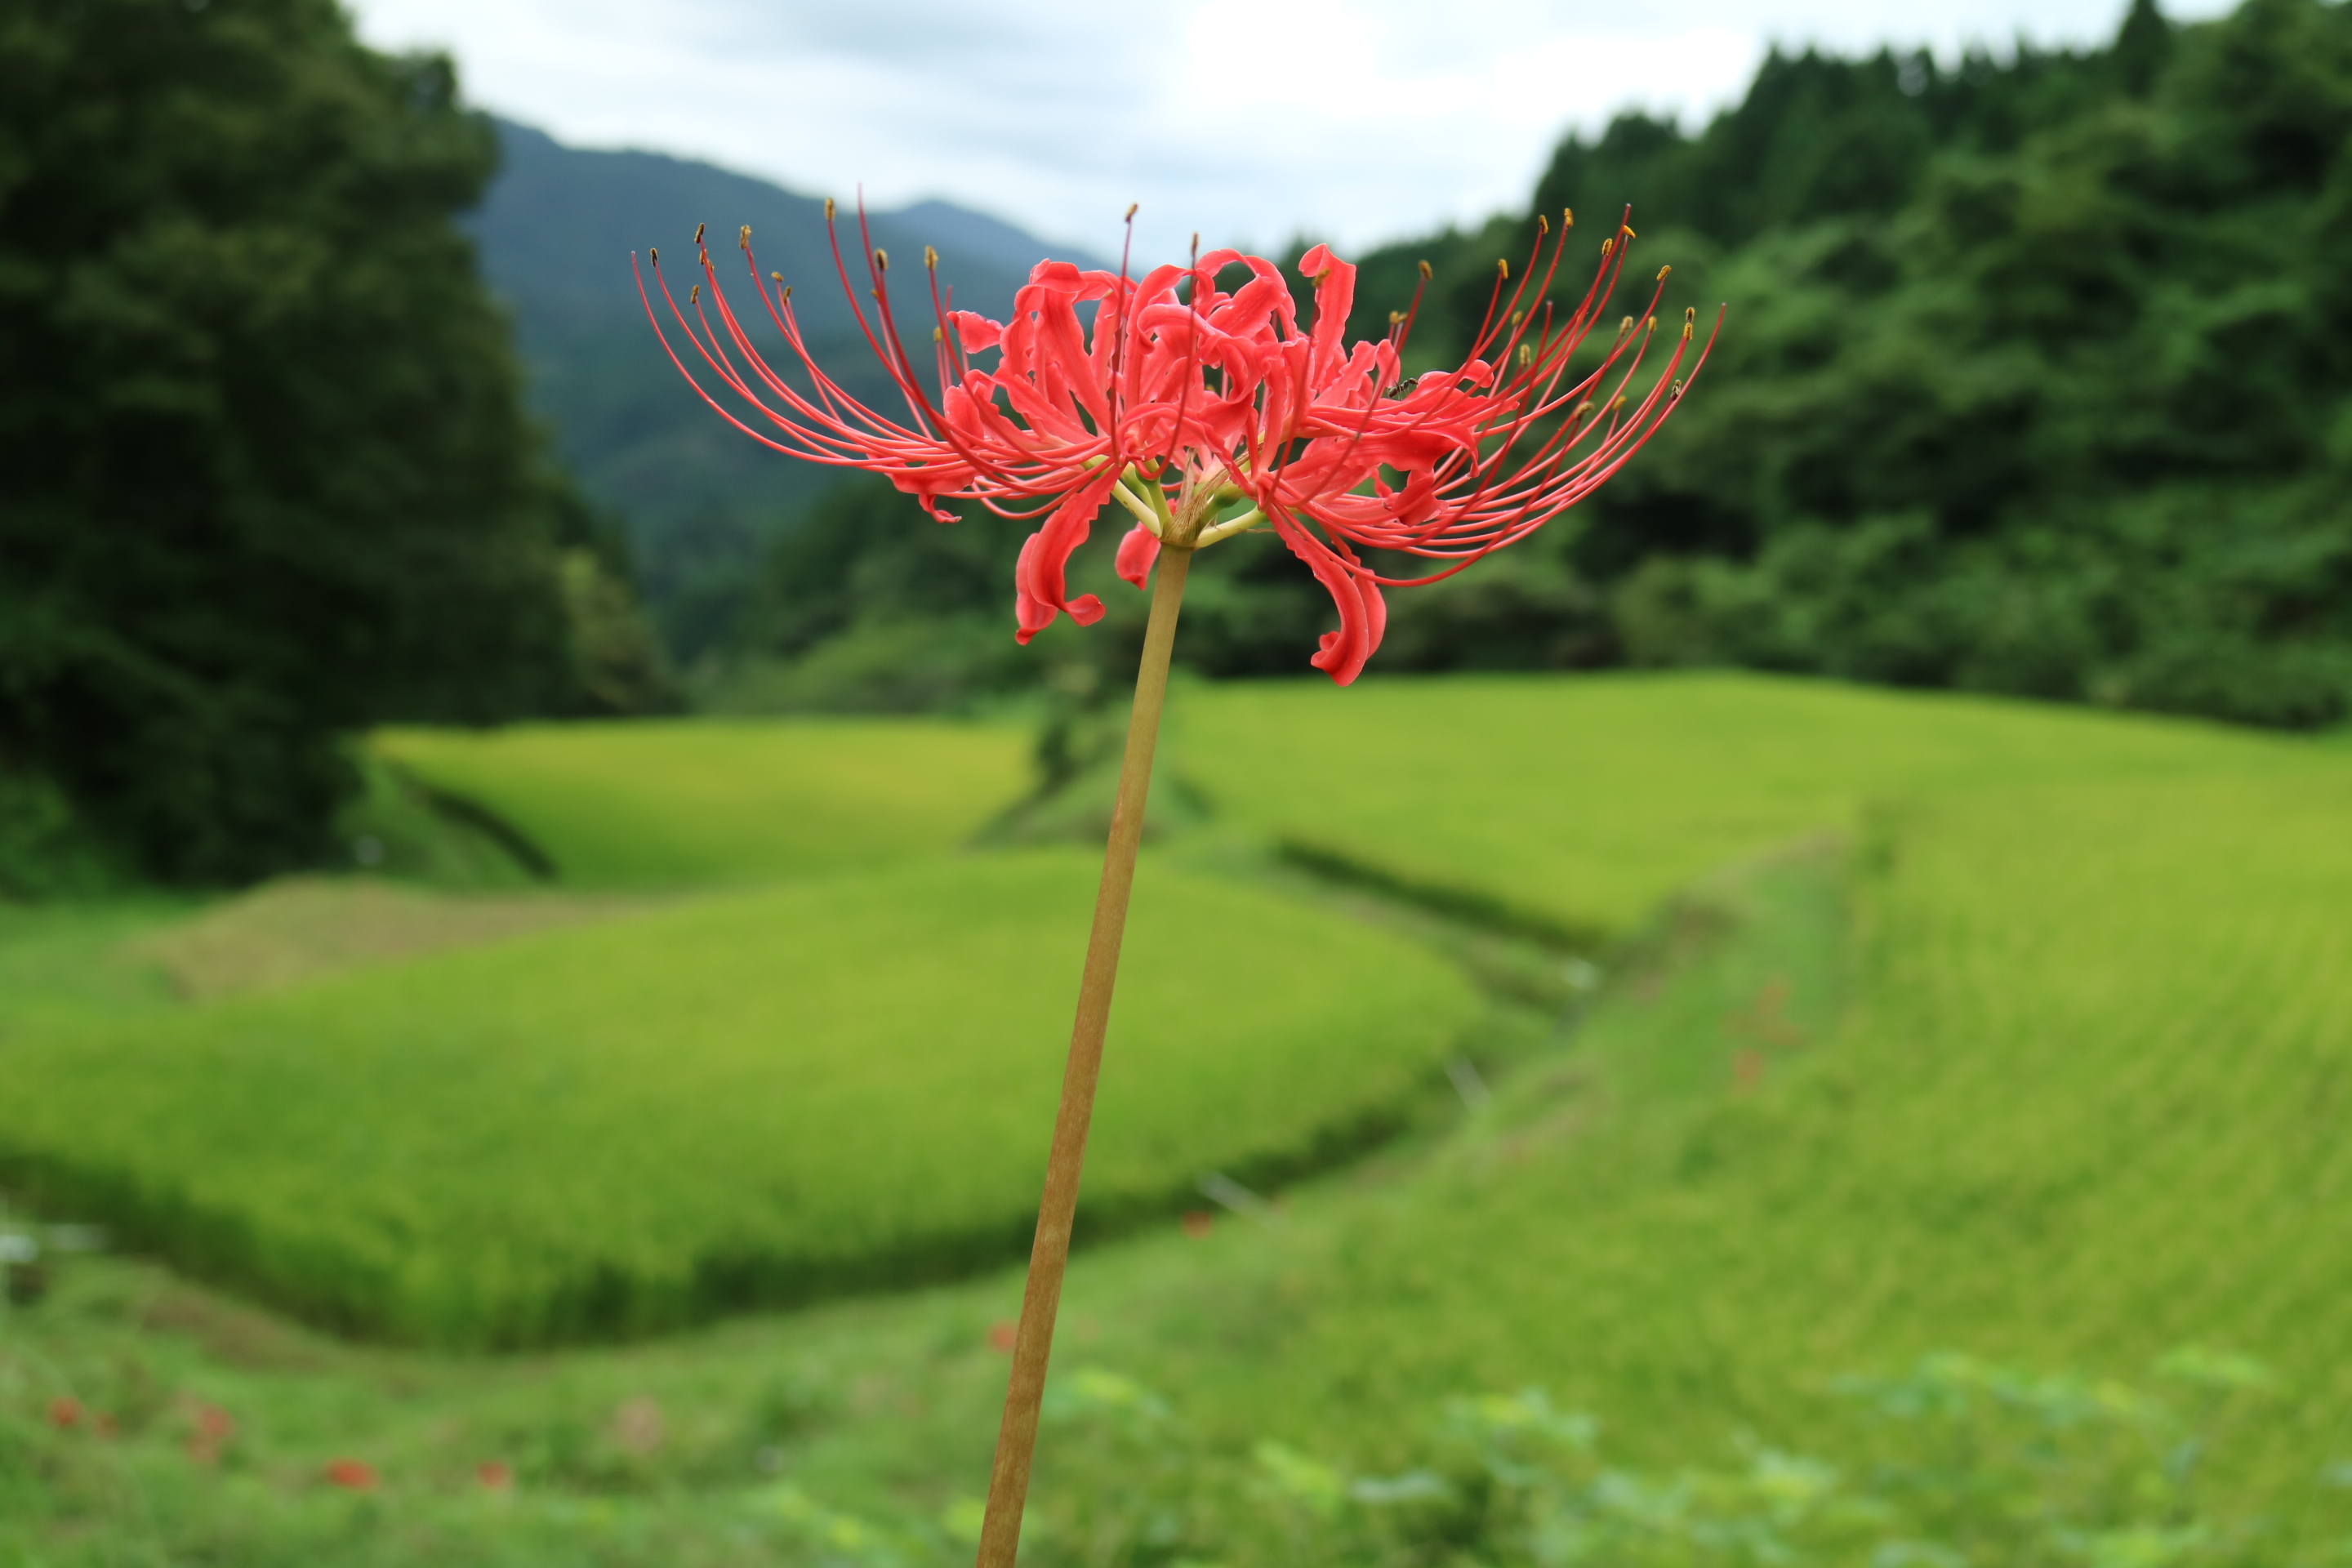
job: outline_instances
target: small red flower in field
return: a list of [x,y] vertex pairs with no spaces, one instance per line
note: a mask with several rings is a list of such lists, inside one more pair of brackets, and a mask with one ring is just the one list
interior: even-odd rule
[[61,1429],[68,1429],[78,1425],[83,1419],[84,1410],[79,1402],[72,1397],[61,1395],[53,1399],[47,1407],[47,1417],[53,1426]]
[[373,1489],[379,1479],[374,1468],[360,1460],[345,1458],[331,1460],[322,1468],[322,1478],[328,1484],[349,1490],[366,1491]]
[[485,1490],[504,1491],[512,1488],[514,1477],[510,1467],[504,1462],[493,1460],[482,1463],[477,1469],[477,1480]]
[[1183,1235],[1195,1239],[1203,1238],[1211,1235],[1214,1227],[1214,1215],[1205,1211],[1187,1211],[1181,1215],[1180,1223]]
[[[1514,279],[1500,263],[1484,324],[1460,365],[1405,379],[1402,361],[1416,310],[1393,315],[1383,337],[1348,342],[1356,268],[1318,245],[1298,265],[1316,288],[1313,320],[1303,328],[1276,263],[1223,248],[1134,278],[1050,261],[1037,264],[1003,323],[947,307],[927,250],[933,328],[911,351],[888,295],[888,262],[860,218],[866,297],[854,285],[835,237],[835,270],[859,323],[905,406],[887,416],[852,397],[812,356],[780,274],[760,275],[745,227],[740,242],[761,308],[783,340],[793,374],[772,368],[725,298],[698,230],[702,274],[682,309],[656,271],[656,284],[695,358],[766,427],[733,414],[695,379],[646,295],[646,310],[677,368],[730,423],[782,453],[884,475],[943,522],[942,500],[971,500],[1007,517],[1043,520],[1015,567],[1017,637],[1024,643],[1064,612],[1086,626],[1104,611],[1094,595],[1068,596],[1065,565],[1103,507],[1116,503],[1137,520],[1117,552],[1118,574],[1140,587],[1161,547],[1193,550],[1255,528],[1271,529],[1330,593],[1341,621],[1309,661],[1347,685],[1382,638],[1386,588],[1433,582],[1528,534],[1604,482],[1669,415],[1706,357],[1687,311],[1654,378],[1633,384],[1655,336],[1657,293],[1594,355],[1578,356],[1606,311],[1633,232],[1623,223],[1601,244],[1600,268],[1580,296],[1552,297],[1570,226]],[[1442,563],[1425,577],[1385,576],[1368,551]]]
[[1017,1340],[1017,1325],[1011,1321],[999,1321],[991,1326],[987,1334],[987,1341],[990,1348],[1001,1353],[1011,1353],[1015,1347]]
[[209,1466],[217,1462],[224,1448],[236,1433],[236,1424],[226,1411],[215,1405],[198,1405],[193,1414],[194,1429],[186,1442],[186,1449],[191,1458],[200,1465]]

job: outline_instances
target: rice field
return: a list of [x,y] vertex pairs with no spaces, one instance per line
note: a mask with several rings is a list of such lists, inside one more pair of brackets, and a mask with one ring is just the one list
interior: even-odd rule
[[370,741],[374,752],[433,789],[486,809],[535,847],[564,885],[601,889],[648,889],[742,884],[900,862],[957,850],[1020,798],[1032,784],[1031,737],[1022,726],[910,720],[811,718],[782,721],[676,720],[520,725],[483,731],[409,729],[381,731]]
[[[0,1161],[35,1198],[105,1218],[191,1270],[344,1331],[443,1345],[520,1345],[641,1332],[729,1310],[950,1275],[1021,1256],[1033,1221],[1098,862],[1074,851],[957,859],[699,900],[360,969],[173,1012],[41,1033],[0,1049]],[[1254,1178],[1307,1165],[1378,1131],[1462,1044],[1484,1005],[1454,967],[1400,937],[1250,886],[1153,867],[1143,876],[1112,1030],[1081,1219],[1098,1232],[1191,1201],[1203,1170]]]
[[1225,819],[1275,841],[1430,892],[1466,894],[1536,923],[1604,937],[1630,932],[1678,888],[1726,863],[1812,832],[1855,830],[1872,812],[1921,792],[2043,779],[2100,780],[2229,768],[2266,756],[2283,742],[2213,726],[1937,693],[1903,693],[1750,674],[1372,677],[1346,690],[1310,681],[1245,682],[1188,689],[1175,716],[1175,755],[1183,773]]
[[[2239,1533],[2151,1529],[2052,1560],[2315,1567],[2352,1550],[2352,1377],[2342,1352],[2352,1250],[2336,1243],[2352,1194],[2352,749],[2187,724],[1743,676],[1198,687],[1185,693],[1170,756],[1215,816],[1161,852],[1139,892],[1087,1191],[1117,1242],[1079,1255],[1066,1295],[1057,1409],[1126,1387],[1129,1428],[1050,1424],[1033,1509],[1036,1563],[1076,1568],[1129,1551],[1253,1568],[1319,1562],[1339,1505],[1279,1487],[1446,1472],[1459,1398],[1542,1386],[1557,1408],[1590,1413],[1623,1475],[1718,1473],[1763,1453],[1825,1455],[1853,1483],[1900,1452],[1844,1383],[1948,1351],[2056,1373],[2113,1406],[2161,1363],[2266,1363],[2194,1460],[2195,1497]],[[1034,1194],[1095,858],[1028,853],[936,860],[703,899],[191,1007],[147,997],[79,1016],[64,988],[0,1041],[0,1141],[30,1128],[52,1175],[114,1168],[290,1239],[215,1272],[331,1322],[343,1308],[300,1281],[363,1279],[380,1332],[461,1342],[676,1321],[690,1258],[753,1237],[776,1258],[837,1259],[836,1241],[993,1236],[1003,1258]],[[9,1543],[37,1560],[94,1564],[141,1541],[249,1562],[732,1563],[748,1552],[945,1565],[986,1475],[1017,1268],[828,1303],[625,1347],[485,1361],[343,1347],[126,1263],[94,1259],[0,1352],[0,1454],[38,1455],[65,1489]],[[1286,1181],[1285,1160],[1429,1083],[1486,1006],[1430,948],[1263,877],[1263,852],[1296,842],[1402,885],[1612,934],[1594,994],[1436,1121],[1319,1179]],[[159,1411],[141,1435],[74,1450],[41,1414],[68,1374],[95,1400]],[[1149,1427],[1224,1463],[1247,1507],[1166,1509],[1184,1481],[1132,1436]],[[889,1181],[774,1229],[745,1191],[797,1178],[812,1192],[860,1161]],[[236,1410],[248,1468],[197,1474],[182,1448],[194,1400]],[[1185,1230],[1167,1222],[1203,1166],[1284,1202]],[[517,1216],[559,1238],[500,1308],[475,1280]],[[590,1258],[630,1283],[616,1318],[581,1318],[561,1268]],[[920,1081],[939,1093],[919,1149],[865,1138]],[[382,1469],[375,1497],[330,1494],[317,1466],[346,1450]],[[444,1250],[405,1277],[383,1266],[402,1228]],[[340,1274],[303,1274],[300,1245],[333,1233]],[[884,987],[852,955],[880,946],[909,958]],[[939,1018],[1004,1042],[978,1054],[941,1043]],[[488,1500],[472,1467],[511,1462],[513,1495]],[[1840,1568],[1891,1560],[1864,1531]],[[566,1063],[611,1086],[591,1100]]]

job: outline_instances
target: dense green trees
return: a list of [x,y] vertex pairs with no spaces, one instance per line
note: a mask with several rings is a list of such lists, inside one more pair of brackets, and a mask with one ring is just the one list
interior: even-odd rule
[[175,879],[235,879],[316,856],[346,778],[340,732],[389,717],[482,720],[522,710],[593,705],[592,686],[615,690],[610,558],[569,486],[542,465],[521,408],[503,322],[450,216],[478,198],[495,158],[488,123],[459,107],[446,60],[384,58],[360,47],[332,0],[20,0],[0,15],[0,819],[15,806],[19,838],[68,809],[131,866]]
[[[1555,542],[1572,571],[1608,592],[1617,653],[1638,662],[1729,661],[2310,725],[2352,707],[2352,12],[2312,0],[2252,0],[2227,20],[2174,30],[2142,0],[2109,50],[1937,68],[1933,60],[1772,58],[1743,104],[1693,138],[1637,119],[1559,151],[1538,202],[1605,216],[1633,200],[1649,249],[1732,305],[1723,352],[1669,432]],[[1457,335],[1471,300],[1443,300]]]
[[[1559,146],[1526,216],[1379,248],[1362,259],[1360,323],[1406,303],[1422,258],[1437,268],[1415,340],[1423,364],[1462,353],[1486,307],[1496,257],[1525,255],[1538,211],[1580,215],[1579,266],[1632,202],[1644,265],[1673,261],[1672,303],[1729,301],[1724,343],[1694,396],[1653,446],[1594,500],[1530,541],[1438,587],[1395,594],[1382,669],[1727,662],[2314,725],[2352,710],[2352,9],[2312,0],[2253,0],[2227,20],[2175,28],[2140,0],[2106,49],[1936,59],[1773,55],[1742,102],[1695,133],[1636,114]],[[1329,611],[1285,555],[1241,546],[1203,557],[1179,656],[1213,673],[1295,673]],[[895,541],[926,526],[909,510],[876,534]],[[749,636],[777,647],[777,624],[754,613]]]

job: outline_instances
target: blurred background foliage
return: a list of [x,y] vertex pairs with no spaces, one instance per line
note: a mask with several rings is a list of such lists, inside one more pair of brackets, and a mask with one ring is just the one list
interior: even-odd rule
[[[771,458],[711,418],[662,361],[625,271],[628,247],[751,218],[791,277],[824,267],[808,197],[653,154],[580,153],[463,108],[447,60],[372,54],[325,0],[30,0],[0,23],[0,886],[37,892],[132,876],[229,882],[341,854],[330,825],[361,787],[341,738],[374,723],[659,710],[908,712],[1044,706],[1050,768],[1079,767],[1136,652],[1143,603],[1108,575],[1111,520],[1079,574],[1113,605],[1108,625],[1015,649],[1006,616],[1018,526],[937,527],[887,487]],[[1732,664],[2317,728],[2352,712],[2352,12],[2315,0],[2252,0],[2226,19],[2178,26],[2138,0],[2105,47],[1964,57],[1771,55],[1740,102],[1694,130],[1634,113],[1559,144],[1526,211],[1365,255],[1358,323],[1408,305],[1420,260],[1435,268],[1411,352],[1416,368],[1464,353],[1486,309],[1496,258],[1526,255],[1538,214],[1578,214],[1563,275],[1578,275],[1626,204],[1636,209],[1636,270],[1673,262],[1662,310],[1727,305],[1724,338],[1688,405],[1608,489],[1528,542],[1439,585],[1393,594],[1382,671]],[[1332,611],[1286,552],[1248,537],[1202,558],[1179,658],[1209,677],[1298,673]],[[1015,228],[940,203],[876,218],[897,244],[938,237],[967,303],[995,310],[1035,244]],[[812,332],[828,356],[847,325],[811,277]]]
[[[2254,0],[2223,21],[2177,27],[2139,0],[2107,48],[1936,60],[1931,55],[1768,58],[1745,100],[1695,132],[1636,113],[1560,144],[1525,215],[1381,247],[1363,258],[1357,321],[1367,328],[1411,303],[1419,260],[1435,268],[1412,339],[1414,369],[1465,353],[1487,308],[1497,258],[1522,258],[1537,241],[1535,213],[1579,215],[1563,276],[1574,279],[1626,204],[1641,234],[1629,278],[1667,260],[1666,306],[1728,304],[1722,342],[1695,395],[1646,452],[1591,500],[1532,540],[1435,587],[1395,593],[1380,668],[1388,671],[1735,664],[2309,727],[2337,721],[2352,704],[2352,13],[2312,0]],[[957,616],[1000,617],[1002,571],[910,572],[911,561],[978,561],[983,549],[935,531],[882,489],[841,490],[776,551],[730,635],[737,660],[785,659],[795,674],[760,685],[761,700],[814,706],[960,700],[976,684],[1072,679],[1027,663],[957,660],[951,679],[914,677],[940,647],[929,629]],[[1283,552],[1254,541],[1202,558],[1178,657],[1213,676],[1297,673],[1330,610]],[[1106,675],[1128,658],[1132,631],[1087,647]],[[1114,584],[1105,595],[1130,623],[1139,611]]]
[[526,711],[623,711],[657,700],[663,679],[656,650],[636,625],[625,552],[555,467],[522,408],[507,325],[451,216],[477,201],[494,167],[488,124],[462,107],[446,58],[390,58],[360,47],[331,0],[43,0],[8,7],[0,26],[0,850],[22,884],[79,877],[102,863],[172,880],[231,881],[327,854],[332,809],[358,785],[341,736],[388,719],[487,721]]

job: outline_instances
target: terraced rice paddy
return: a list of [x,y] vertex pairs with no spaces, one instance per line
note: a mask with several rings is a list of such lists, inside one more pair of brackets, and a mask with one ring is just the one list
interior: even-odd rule
[[[2162,1522],[2100,1547],[2112,1560],[2315,1568],[2352,1547],[2352,752],[2338,742],[1752,678],[1372,681],[1187,692],[1171,756],[1216,810],[1140,889],[1090,1194],[1164,1205],[1200,1166],[1274,1168],[1357,1106],[1402,1104],[1482,1006],[1410,922],[1360,924],[1275,873],[1287,841],[1328,865],[1458,907],[1624,935],[1547,1044],[1488,1063],[1493,1101],[1448,1112],[1352,1167],[1297,1186],[1265,1222],[1223,1215],[1205,1238],[1151,1224],[1076,1259],[1056,1367],[1114,1373],[1166,1397],[1188,1444],[1228,1458],[1238,1497],[1273,1496],[1269,1440],[1331,1468],[1279,1474],[1397,1477],[1460,1455],[1433,1434],[1456,1395],[1537,1384],[1594,1414],[1610,1454],[1665,1478],[1764,1446],[1828,1457],[1849,1483],[1890,1462],[1888,1429],[1839,1380],[1948,1349],[2018,1365],[2138,1379],[2182,1345],[2249,1352],[2273,1369],[2197,1465],[2195,1506],[2240,1521],[2225,1533],[2165,1535]],[[1034,1184],[1050,1083],[1018,1097],[988,1076],[1051,1078],[1092,858],[950,859],[670,908],[200,1007],[89,1006],[60,992],[0,1039],[0,1142],[40,1129],[40,1149],[306,1223],[345,1211],[385,1236],[402,1192],[450,1213],[436,1165],[492,1173],[583,1258],[593,1213],[709,1236],[860,1238],[917,1234],[908,1194],[970,1182],[1017,1215]],[[164,1538],[188,1549],[235,1539],[245,1561],[722,1563],[820,1550],[809,1530],[883,1543],[908,1564],[957,1557],[950,1524],[983,1482],[1017,1272],[743,1321],[651,1345],[512,1362],[449,1362],[320,1343],[125,1266],[92,1262],[37,1327],[40,1363],[124,1402],[137,1355],[169,1389],[253,1412],[255,1457],[239,1492],[185,1473],[177,1427],[85,1454],[0,1398],[0,1441],[84,1479],[146,1477]],[[828,1196],[823,1234],[760,1231],[735,1172],[805,1173],[875,1158],[845,1154],[859,1108],[922,1090],[975,1131],[950,1172],[861,1196]],[[1053,1427],[1034,1506],[1037,1562],[1090,1564],[1118,1507],[1160,1518],[1151,1454]],[[771,1059],[802,1063],[788,1023],[832,995],[837,1037],[890,1042],[891,1081],[847,1051],[808,1152],[761,1145],[780,1124]],[[1176,1510],[1165,1551],[1237,1568],[1311,1563],[1336,1515],[1309,1499],[1288,1514]],[[957,1020],[1004,1019],[1006,1040],[983,1059],[866,1015],[914,1005],[848,979],[853,952],[898,943],[908,994],[952,995]],[[381,1466],[385,1510],[352,1527],[301,1479],[339,1442]],[[367,1115],[310,1124],[246,1110],[254,1083],[320,1083],[336,1072]],[[482,1153],[469,1063],[499,1097],[541,1096],[550,1136]],[[618,1163],[613,1183],[565,1145],[624,1146],[647,1119],[694,1128],[676,1171]],[[1034,929],[1064,971],[1042,982],[1034,1016],[980,932]],[[98,1563],[86,1500],[18,1537],[51,1560]],[[712,1031],[656,1077],[632,1033],[707,1016]],[[350,1131],[377,1124],[412,1142],[397,1184],[351,1152]],[[509,1456],[520,1479],[509,1511],[475,1507],[472,1457]],[[549,1092],[547,1073],[591,1065],[615,1087],[593,1115]],[[1027,893],[911,895],[953,877],[1035,878]],[[677,1279],[667,1233],[626,1258],[632,1279]],[[415,979],[467,997],[467,1055]],[[671,1436],[632,1449],[625,1414],[659,1407]],[[242,1050],[266,1072],[215,1090],[210,1062]]]
[[[163,1016],[50,1033],[0,1051],[0,1144],[32,1193],[99,1210],[186,1266],[338,1327],[446,1345],[517,1344],[646,1331],[750,1305],[930,1278],[1020,1256],[1031,1225],[1097,865],[1090,856],[1051,852],[959,860],[717,899],[363,970]],[[1459,1047],[1482,1004],[1452,967],[1397,937],[1256,889],[1155,868],[1142,880],[1083,1210],[1098,1228],[1182,1203],[1204,1169],[1268,1174],[1367,1136]]]
[[1175,720],[1179,764],[1223,816],[1264,836],[1423,889],[1460,892],[1570,930],[1622,935],[1678,888],[1726,863],[1812,832],[1855,830],[1874,805],[1895,805],[1918,793],[2049,779],[2107,780],[2227,768],[2266,755],[2271,741],[2214,727],[1937,694],[1898,694],[1817,681],[1712,674],[1565,679],[1538,677],[1371,678],[1344,691],[1313,680],[1237,683],[1188,692]]
[[865,718],[757,722],[707,720],[525,725],[488,731],[400,730],[379,734],[376,752],[431,787],[485,807],[534,846],[565,885],[593,888],[656,888],[746,883],[903,861],[955,850],[1017,800],[1031,784],[1031,737],[1021,726]]

